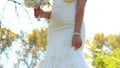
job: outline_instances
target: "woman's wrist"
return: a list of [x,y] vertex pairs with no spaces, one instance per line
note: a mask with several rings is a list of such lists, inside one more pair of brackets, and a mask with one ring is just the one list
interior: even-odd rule
[[80,37],[80,32],[74,32],[73,35],[79,35]]
[[51,14],[51,12],[44,12],[43,15],[43,17],[49,19]]

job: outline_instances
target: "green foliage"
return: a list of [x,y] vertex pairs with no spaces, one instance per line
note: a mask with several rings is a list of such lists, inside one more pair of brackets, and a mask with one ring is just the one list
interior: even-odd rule
[[[25,18],[30,20],[28,21],[32,24],[31,22],[33,22],[29,19],[31,19],[31,16],[27,9],[24,7],[22,3],[24,2],[21,0],[17,1],[19,0],[7,0],[5,5],[4,5],[1,14],[2,12],[1,17],[2,17],[0,21],[0,61],[1,65],[0,63],[0,68],[2,68],[2,66],[4,63],[5,62],[6,62],[10,63],[8,61],[9,60],[11,56],[10,57],[10,52],[12,52],[12,54],[16,55],[14,56],[13,57],[18,60],[16,62],[18,63],[13,64],[15,67],[12,68],[19,68],[21,65],[22,64],[26,66],[28,67],[26,68],[34,68],[34,67],[39,59],[41,55],[40,56],[40,51],[44,52],[46,50],[47,38],[46,40],[47,36],[47,28],[39,30],[35,29],[36,30],[33,30],[32,34],[25,35],[27,34],[23,32],[20,33],[22,34],[17,35],[19,34],[16,34],[10,30],[5,28],[1,28],[2,26],[6,27],[6,25],[1,23],[5,23],[2,21],[5,20],[8,22],[9,25],[9,23],[6,18],[4,20],[4,17],[6,17],[5,15],[6,11],[4,11],[8,5],[9,3],[15,6],[13,7],[9,7],[15,9],[15,14],[11,14],[14,16],[16,14],[15,18],[17,16],[18,18],[22,18],[21,14],[22,13],[18,11],[22,9],[23,11],[23,15],[24,13],[27,14],[28,18]],[[2,59],[1,61],[1,58],[4,54],[4,58],[8,60],[6,60],[3,63]],[[18,48],[20,49],[17,50],[15,49]],[[14,46],[17,46],[17,47],[15,48]],[[14,42],[15,44],[12,44]],[[16,45],[16,42],[18,44]],[[12,65],[12,61],[11,63]],[[15,19],[16,21],[16,18]],[[24,20],[23,21],[24,23]]]
[[120,48],[120,35],[109,35],[107,39],[109,45],[113,48]]
[[[20,35],[16,34],[13,32],[5,28],[1,28],[0,31],[0,51],[1,51],[0,55],[2,55],[3,52],[9,50],[9,46],[10,47],[12,46],[12,42],[15,42],[15,38],[17,43],[17,39],[18,40],[22,42],[18,42],[22,44],[19,44],[20,50],[15,51],[16,56],[17,54],[16,60],[17,58],[17,64],[13,64],[17,67],[18,67],[20,63],[24,63],[27,67],[28,68],[34,68],[34,67],[39,59],[41,55],[40,56],[40,51],[43,52],[45,52],[47,43],[47,28],[43,29],[41,27],[41,30],[35,29],[33,30],[31,34],[26,34],[26,33],[21,31]],[[7,57],[9,53],[7,51],[6,55]],[[31,60],[27,60],[30,58],[28,57],[32,57]],[[9,59],[9,58],[10,57],[6,58]],[[1,56],[0,58],[1,60]]]
[[[47,33],[48,29],[47,28],[39,30],[38,29],[34,29],[31,34],[24,35],[26,34],[23,32],[22,31],[20,35],[16,34],[13,32],[5,28],[0,28],[0,44],[1,52],[5,51],[8,47],[9,48],[14,40],[17,39],[21,40],[22,42],[21,50],[16,51],[18,62],[18,67],[21,62],[27,65],[28,68],[33,68],[36,64],[36,63],[40,56],[39,53],[41,50],[44,53],[46,49],[47,41]],[[93,59],[92,60],[91,64],[97,68],[120,68],[120,35],[115,35],[109,34],[111,35],[106,36],[102,33],[98,33],[94,36],[93,40],[89,40],[89,39],[86,41],[89,46],[90,46],[89,48],[90,52],[91,50],[92,56],[87,55],[86,57],[89,58]],[[28,58],[31,56],[32,56],[31,62],[30,59],[28,62]],[[24,39],[28,38],[27,39],[27,40]],[[16,63],[15,65],[17,66]],[[32,55],[30,55],[31,53]],[[29,63],[31,64],[28,64]]]
[[41,50],[43,53],[46,49],[47,41],[47,28],[39,30],[36,29],[32,31],[32,34],[28,34],[28,44],[29,42],[30,46],[34,47],[31,49],[31,53],[35,56],[37,56],[37,52]]
[[8,29],[4,28],[0,28],[0,50],[1,52],[5,50],[6,48],[10,47],[12,42],[20,36],[17,34],[16,34]]
[[94,37],[94,39],[92,40],[87,40],[87,44],[90,46],[89,49],[92,53],[92,56],[90,57],[92,60],[92,65],[96,67],[97,68],[120,68],[120,35],[111,35],[113,34],[106,36],[102,33],[97,33]]
[[[27,34],[25,37],[27,38],[27,40],[23,40],[25,39],[21,37],[20,39],[22,40],[22,45],[24,45],[20,48],[24,51],[20,52],[20,51],[17,52],[20,57],[18,60],[21,62],[24,62],[27,66],[29,68],[34,68],[34,67],[39,59],[41,55],[40,56],[40,52],[43,52],[43,54],[46,49],[47,41],[47,28],[43,29],[42,27],[41,30],[35,29],[33,30],[31,34]],[[25,33],[22,32],[21,35],[22,36],[24,37]],[[33,59],[28,61],[28,58],[31,57],[33,57],[31,58]],[[27,64],[30,63],[32,64]],[[33,55],[30,55],[31,54]]]

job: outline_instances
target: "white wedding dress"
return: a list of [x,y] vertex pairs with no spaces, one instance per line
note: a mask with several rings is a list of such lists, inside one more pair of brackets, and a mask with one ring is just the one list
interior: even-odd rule
[[[69,3],[65,3],[64,0],[54,0],[53,3],[51,16],[49,21],[48,34],[48,38],[46,54],[45,55],[44,60],[43,60],[38,63],[36,68],[89,68],[88,65],[85,60],[83,50],[84,44],[83,44],[82,47],[77,50],[74,50],[72,47],[72,37],[74,29],[75,19],[75,14],[76,2],[77,0],[73,1],[75,2]],[[83,42],[84,43],[85,35],[85,29],[84,24],[83,22],[81,29],[81,34],[82,40]]]

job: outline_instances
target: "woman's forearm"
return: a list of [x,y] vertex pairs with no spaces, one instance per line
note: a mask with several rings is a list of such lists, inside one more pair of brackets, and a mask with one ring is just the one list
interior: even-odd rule
[[86,4],[85,0],[76,0],[78,1],[76,7],[75,22],[74,32],[79,32],[80,33],[81,28],[83,20],[84,14],[85,2]]
[[51,11],[47,12],[44,12],[43,15],[44,18],[50,19]]
[[81,28],[83,20],[84,12],[83,8],[82,10],[80,10],[76,12],[75,23],[74,32],[79,32],[80,33]]

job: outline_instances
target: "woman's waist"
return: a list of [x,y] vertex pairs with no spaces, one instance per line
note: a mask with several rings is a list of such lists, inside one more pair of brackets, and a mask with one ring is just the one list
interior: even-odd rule
[[[64,23],[54,22],[49,22],[48,30],[51,31],[56,31],[68,29],[74,29],[75,25],[75,22]],[[84,30],[85,28],[85,23],[83,21],[81,28],[79,29]]]
[[53,8],[51,15],[51,17],[49,17],[53,20],[64,21],[72,21],[70,20],[74,21],[75,19],[75,9],[61,8],[62,9],[58,8],[53,9],[55,8]]
[[48,27],[48,30],[51,31],[56,31],[68,29],[73,29],[74,28],[74,24],[53,24],[53,22],[51,22]]

